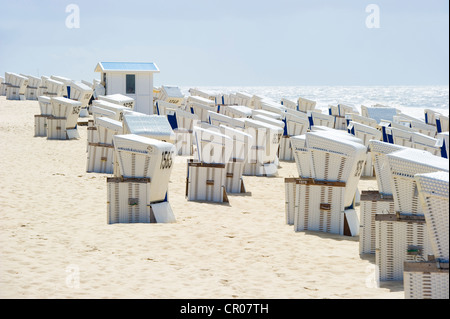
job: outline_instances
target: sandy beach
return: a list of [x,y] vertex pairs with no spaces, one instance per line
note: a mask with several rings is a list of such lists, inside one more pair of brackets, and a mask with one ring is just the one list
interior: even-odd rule
[[[38,101],[8,101],[0,96],[0,147],[1,151],[0,188],[0,298],[185,298],[316,299],[404,299],[403,282],[382,282],[380,287],[375,287],[373,282],[375,267],[374,255],[359,255],[359,237],[348,237],[317,232],[294,232],[293,227],[285,224],[285,197],[284,178],[296,176],[295,162],[282,162],[278,177],[243,177],[248,194],[229,196],[230,204],[188,202],[185,197],[186,163],[187,157],[177,157],[172,173],[169,188],[169,200],[178,222],[169,224],[106,224],[106,174],[86,173],[86,126],[79,126],[80,140],[48,140],[44,137],[34,137],[34,115],[39,113]],[[377,189],[376,179],[362,178],[359,190]]]

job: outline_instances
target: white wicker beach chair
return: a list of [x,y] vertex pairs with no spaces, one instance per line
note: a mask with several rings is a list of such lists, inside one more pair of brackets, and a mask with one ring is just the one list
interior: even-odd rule
[[52,75],[51,74],[50,79],[63,83],[62,91],[60,96],[67,98],[70,98],[70,87],[72,80],[66,77],[54,75]]
[[88,140],[87,153],[87,161],[86,172],[106,173],[110,174],[114,173],[114,155],[113,136],[119,134],[123,133],[123,123],[107,117],[99,117],[94,120],[95,130],[89,130],[96,136],[90,135],[89,137],[92,141]]
[[289,109],[295,110],[298,111],[298,104],[295,102],[285,98],[282,98],[280,102],[281,104],[282,105]]
[[429,173],[437,171],[444,171],[448,172],[449,168],[449,164],[448,160],[441,157],[435,156],[428,152],[420,150],[407,148],[387,155],[390,173],[391,186],[393,193],[395,208],[396,212],[423,215],[423,210],[418,198],[417,186],[414,177],[415,174]]
[[227,126],[221,125],[220,127],[221,133],[227,136],[231,139],[229,144],[225,146],[232,149],[230,160],[226,164],[226,184],[225,184],[227,193],[245,193],[246,191],[242,177],[246,163],[247,163],[250,150],[253,140],[252,136],[239,130],[237,130]]
[[441,156],[441,148],[437,146],[436,145],[438,140],[437,139],[421,133],[416,132],[412,134],[411,140],[412,144],[412,148],[423,150],[427,151],[436,156]]
[[314,126],[325,126],[330,128],[334,128],[335,126],[335,117],[331,115],[320,113],[316,111],[309,111],[308,114],[311,120],[311,127]]
[[196,126],[193,130],[194,143],[196,147],[196,153],[194,159],[201,163],[212,164],[225,164],[229,162],[233,152],[232,141],[229,137],[221,133],[219,128],[216,130],[210,129],[206,129]]
[[70,85],[70,99],[72,99],[81,102],[81,104],[82,108],[86,108],[88,105],[93,93],[93,88],[81,82],[76,81],[72,81]]
[[295,114],[287,112],[285,115],[284,119],[286,124],[285,135],[290,136],[302,135],[306,133],[309,128],[310,123],[308,118],[307,118],[306,114],[299,112],[295,112]]
[[42,78],[29,75],[22,75],[25,76],[28,78],[28,82],[25,93],[25,99],[28,100],[37,100],[38,97],[37,92],[41,82],[41,79]]
[[412,146],[412,136],[414,133],[414,131],[410,129],[409,130],[405,127],[401,128],[395,127],[390,127],[390,131],[393,139],[394,144],[411,148]]
[[75,101],[62,97],[57,97],[55,98],[51,98],[51,105],[52,112],[51,116],[47,118],[47,139],[68,139],[79,138],[77,127],[79,115],[81,108],[81,102]]
[[304,113],[306,113],[314,110],[316,106],[316,102],[302,97],[299,97],[297,101],[298,109],[300,111]]
[[6,89],[7,83],[5,82],[5,78],[0,76],[0,96],[6,96]]
[[9,100],[26,100],[25,95],[27,86],[29,81],[27,77],[14,73],[9,73],[9,85],[7,85],[6,92],[6,99]]
[[149,138],[132,134],[113,135],[115,156],[119,168],[116,177],[107,179],[108,191],[108,223],[151,222],[173,222],[175,219],[168,200],[168,185],[173,165],[174,148],[172,144]]
[[[306,133],[306,145],[311,153],[315,177],[316,180],[341,182],[345,182],[345,207],[349,207],[353,205],[358,183],[363,170],[366,158],[367,147],[362,144],[360,140],[352,136],[348,134],[333,134],[329,131],[310,132]],[[360,141],[356,143],[355,139]]]
[[449,131],[449,117],[441,114],[437,114],[436,117],[436,122],[437,132],[439,133],[447,131]]
[[184,96],[179,88],[180,87],[172,86],[168,86],[162,85],[160,91],[159,99],[166,102],[180,106],[183,104],[184,100]]

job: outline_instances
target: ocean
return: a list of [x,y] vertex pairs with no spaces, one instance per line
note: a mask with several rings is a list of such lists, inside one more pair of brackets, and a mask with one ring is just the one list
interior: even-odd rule
[[[449,115],[449,86],[254,86],[227,87],[211,86],[199,86],[194,88],[224,93],[246,92],[253,95],[264,96],[278,102],[283,98],[296,101],[300,96],[317,102],[316,108],[328,112],[328,106],[340,103],[355,107],[359,112],[362,105],[369,107],[376,104],[380,104],[397,108],[403,113],[424,121],[424,109],[431,109],[447,116]],[[180,89],[185,96],[189,95],[188,91],[190,87],[180,87]]]

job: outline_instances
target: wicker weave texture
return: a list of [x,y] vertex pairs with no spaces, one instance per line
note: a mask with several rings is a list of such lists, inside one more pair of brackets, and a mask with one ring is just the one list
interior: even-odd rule
[[359,246],[359,250],[360,254],[375,254],[376,245],[375,214],[394,213],[394,201],[379,201],[361,200],[360,205],[360,223]]
[[[404,266],[404,262],[409,261],[414,261],[418,259],[426,259],[428,255],[432,255],[432,249],[425,223],[416,223],[400,221],[376,221],[376,239],[375,256],[376,264],[379,270],[379,281],[403,280]],[[421,249],[418,255],[407,254],[410,246],[420,247]]]
[[441,259],[448,261],[449,259],[449,174],[446,172],[435,172],[437,173],[423,174],[416,175],[415,179],[417,183],[419,194],[419,198],[425,217],[427,226],[435,257]]
[[[344,192],[345,188],[341,187],[306,185],[297,184],[295,200],[297,201],[297,208],[294,214],[294,231],[303,231],[307,230],[339,234],[343,234],[344,202]],[[327,205],[326,209],[323,207]]]
[[449,299],[449,273],[438,273],[416,272],[404,272],[404,285],[405,299]]

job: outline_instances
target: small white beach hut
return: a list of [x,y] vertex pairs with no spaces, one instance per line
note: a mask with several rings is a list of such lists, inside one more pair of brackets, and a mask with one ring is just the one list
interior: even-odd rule
[[136,102],[135,111],[150,115],[153,114],[153,74],[160,72],[156,64],[151,62],[99,62],[95,68],[95,72],[101,72],[101,83],[105,88],[105,95],[122,94],[133,98]]

